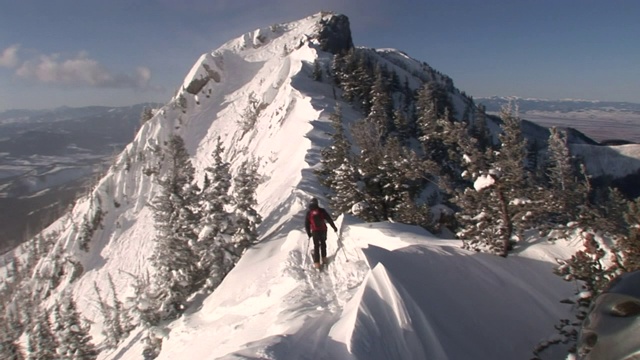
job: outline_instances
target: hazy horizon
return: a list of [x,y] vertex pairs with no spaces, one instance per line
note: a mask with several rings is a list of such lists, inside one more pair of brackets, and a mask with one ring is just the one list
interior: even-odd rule
[[448,1],[444,3],[429,0],[416,4],[410,1],[356,0],[345,3],[337,0],[307,1],[276,0],[268,3],[255,3],[247,0],[187,1],[156,0],[133,4],[123,0],[105,2],[72,0],[53,3],[42,0],[17,2],[1,0],[3,11],[0,15],[0,111],[8,109],[47,109],[62,106],[125,106],[148,101],[164,103],[168,101],[199,56],[244,33],[276,23],[294,21],[326,9],[349,16],[354,43],[358,46],[399,49],[452,78],[456,87],[474,97],[503,96],[549,99],[578,99],[640,103],[640,72],[634,60],[640,57],[635,37],[640,30],[635,14],[640,13],[640,3],[617,0],[609,1],[569,0],[560,2],[549,0],[507,3],[495,0],[478,3],[471,0]]

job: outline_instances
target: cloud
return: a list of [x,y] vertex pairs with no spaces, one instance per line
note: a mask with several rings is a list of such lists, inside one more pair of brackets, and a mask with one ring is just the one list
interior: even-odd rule
[[18,54],[19,45],[15,44],[3,50],[0,54],[0,67],[12,68],[18,65],[19,61]]
[[147,89],[151,76],[151,70],[145,67],[139,67],[134,74],[113,73],[97,61],[89,57],[86,52],[81,52],[73,56],[65,58],[59,54],[41,55],[23,62],[16,70],[16,75],[21,78],[42,83],[70,86],[85,86],[101,88],[124,88]]

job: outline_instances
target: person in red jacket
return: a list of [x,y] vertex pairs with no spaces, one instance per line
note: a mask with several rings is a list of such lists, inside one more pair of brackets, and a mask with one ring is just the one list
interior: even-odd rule
[[308,210],[305,217],[305,228],[309,238],[313,237],[314,246],[313,257],[314,267],[320,269],[321,265],[320,261],[320,257],[322,257],[322,264],[327,265],[327,251],[326,247],[327,231],[327,221],[337,234],[337,229],[328,212],[323,208],[319,207],[317,198],[312,198],[310,202]]

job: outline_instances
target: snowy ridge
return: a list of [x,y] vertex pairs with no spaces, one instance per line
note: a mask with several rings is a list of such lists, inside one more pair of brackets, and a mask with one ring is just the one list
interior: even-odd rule
[[610,175],[619,178],[636,173],[640,171],[640,145],[636,144],[621,145],[615,146],[596,146],[573,144],[572,149],[584,159],[585,165],[591,175],[596,176]]
[[[336,104],[331,84],[311,80],[312,63],[330,64],[332,54],[319,50],[316,37],[320,21],[334,15],[317,14],[302,20],[250,32],[199,58],[185,79],[176,96],[147,122],[91,194],[47,230],[59,232],[57,248],[81,261],[84,273],[74,282],[66,271],[62,284],[53,291],[55,296],[65,288],[71,289],[83,315],[95,323],[91,331],[96,342],[102,341],[100,310],[95,306],[94,285],[108,293],[107,276],[112,275],[120,298],[131,296],[133,277],[150,270],[149,257],[153,251],[155,231],[150,204],[157,190],[156,179],[162,174],[160,149],[172,133],[181,135],[192,158],[200,182],[217,138],[221,138],[234,174],[242,161],[254,157],[259,158],[259,173],[264,177],[257,191],[258,209],[264,220],[260,228],[261,242],[249,249],[217,289],[210,296],[198,295],[182,317],[157,331],[164,337],[159,359],[440,359],[518,359],[528,357],[537,342],[552,333],[555,321],[569,312],[558,300],[573,293],[570,285],[551,273],[554,257],[567,257],[571,250],[555,244],[541,252],[525,252],[506,259],[463,251],[458,240],[441,240],[419,228],[391,223],[365,224],[348,217],[339,219],[342,237],[329,233],[328,252],[332,262],[325,273],[319,274],[310,269],[309,242],[303,230],[305,208],[311,196],[323,197],[313,171],[320,161],[320,150],[328,144],[329,116]],[[142,330],[138,327],[118,349],[101,352],[99,359],[140,359]],[[402,65],[391,65],[414,85],[420,81],[411,74],[423,72],[422,65],[399,52],[385,49],[376,61],[402,60]],[[78,249],[79,224],[100,207],[104,213],[103,226],[95,231],[87,253]],[[348,123],[362,116],[343,103],[343,116]],[[453,95],[457,111],[462,114],[466,100],[456,89]],[[447,81],[439,76],[434,81]]]
[[[310,269],[306,234],[298,230],[265,242],[250,250],[217,290],[168,328],[160,359],[182,358],[186,354],[195,359],[403,359],[526,358],[537,341],[547,337],[557,317],[564,315],[568,308],[557,301],[558,294],[571,295],[571,286],[551,273],[552,263],[527,259],[529,255],[505,260],[493,256],[472,253],[459,248],[458,241],[437,239],[420,228],[388,223],[362,224],[349,217],[343,227],[344,234],[342,246],[334,233],[328,237],[328,254],[333,261],[326,273],[320,274]],[[107,357],[117,359],[137,359],[142,348],[133,334],[125,356]]]

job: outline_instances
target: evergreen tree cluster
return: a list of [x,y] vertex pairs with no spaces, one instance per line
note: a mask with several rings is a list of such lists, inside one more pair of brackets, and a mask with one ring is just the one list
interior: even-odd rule
[[495,138],[489,129],[484,106],[474,106],[471,98],[461,118],[457,118],[450,96],[452,86],[427,79],[417,91],[399,85],[397,74],[374,62],[364,49],[352,49],[348,53],[335,55],[331,70],[333,82],[341,91],[342,99],[361,112],[364,118],[347,128],[343,121],[339,106],[330,117],[332,128],[331,145],[322,150],[322,167],[317,172],[321,183],[328,188],[332,210],[339,212],[350,212],[367,221],[390,220],[419,225],[437,232],[439,223],[429,216],[429,206],[440,203],[454,209],[455,220],[447,224],[463,242],[465,248],[506,256],[531,234],[552,240],[581,235],[585,247],[558,267],[557,273],[566,279],[580,283],[575,299],[568,300],[576,305],[576,319],[563,319],[558,328],[563,342],[575,342],[578,327],[593,299],[620,273],[639,269],[640,203],[628,201],[612,188],[594,189],[581,161],[571,153],[566,132],[552,127],[546,144],[526,141],[516,109],[508,106],[501,111],[500,131]]
[[256,209],[255,193],[259,180],[257,173],[257,162],[253,160],[242,163],[232,183],[231,179],[230,164],[223,160],[224,149],[219,138],[213,154],[212,165],[206,169],[202,189],[195,182],[195,172],[182,138],[175,134],[169,139],[164,150],[165,168],[164,176],[159,180],[160,190],[152,203],[157,233],[154,251],[150,259],[155,272],[146,285],[139,284],[138,303],[138,312],[148,326],[156,326],[160,321],[174,319],[182,313],[188,304],[190,296],[199,291],[210,291],[216,288],[245,250],[258,241],[257,227],[262,220]]
[[376,63],[368,50],[354,48],[343,54],[335,54],[331,68],[333,82],[341,91],[341,98],[362,112],[363,118],[348,128],[344,125],[341,109],[337,108],[330,118],[333,129],[331,145],[323,150],[322,168],[317,172],[321,182],[331,190],[329,195],[332,209],[337,212],[350,212],[368,221],[393,220],[422,226],[435,231],[439,225],[432,215],[429,208],[442,198],[435,185],[443,176],[453,180],[460,166],[456,164],[456,156],[446,143],[455,144],[449,140],[452,135],[445,132],[454,126],[454,109],[446,85],[434,81],[426,82],[418,90],[410,88],[408,77],[402,82],[397,72],[389,69],[386,64]]
[[[5,267],[7,271],[0,292],[0,358],[5,359],[96,359],[99,351],[92,341],[89,331],[89,326],[79,313],[73,297],[68,293],[62,293],[51,309],[45,308],[43,301],[48,298],[63,276],[66,263],[75,262],[68,256],[63,256],[52,246],[58,234],[52,233],[47,236],[41,234],[33,238],[16,250],[15,253],[22,252],[21,257],[13,256]],[[26,346],[22,348],[19,338],[26,338]],[[49,263],[48,267],[42,266]]]
[[111,296],[111,305],[103,298],[99,288],[95,282],[94,287],[103,320],[103,334],[105,338],[103,346],[108,349],[114,349],[125,339],[129,336],[129,334],[135,327],[132,315],[133,308],[125,308],[124,304],[118,297],[115,285],[109,273],[108,279]]

